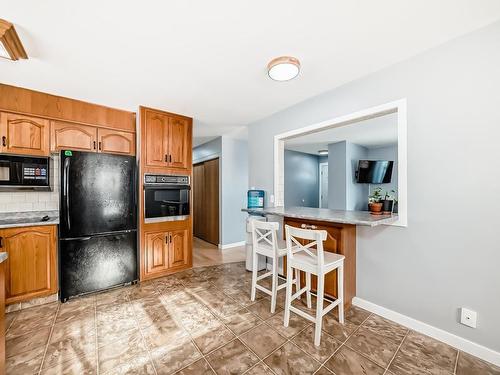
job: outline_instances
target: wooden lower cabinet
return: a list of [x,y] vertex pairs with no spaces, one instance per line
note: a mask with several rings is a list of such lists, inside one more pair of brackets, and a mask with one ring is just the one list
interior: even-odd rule
[[[326,230],[328,234],[327,239],[323,244],[325,251],[341,254],[345,256],[344,263],[344,307],[349,308],[352,303],[352,299],[356,294],[356,225],[296,219],[294,218],[284,218],[284,224],[299,228],[304,224],[313,229]],[[325,295],[336,298],[337,294],[337,270],[328,273],[325,277]],[[316,291],[317,285],[317,278],[313,274],[311,286],[313,291]],[[305,275],[302,271],[301,276],[301,286],[305,286]],[[285,271],[286,269],[286,260],[285,262]]]
[[0,263],[0,375],[5,375],[5,361],[6,357],[5,346],[5,333],[6,329],[5,314],[5,265],[6,261]]
[[6,272],[6,304],[14,303],[54,294],[58,291],[57,285],[56,240],[56,225],[49,225],[47,226],[40,226],[4,229],[0,230],[0,251],[6,251],[8,254],[8,258],[5,262]]
[[191,225],[189,220],[184,221],[150,224],[151,229],[144,228],[141,255],[142,261],[141,280],[163,276],[192,266],[192,250]]

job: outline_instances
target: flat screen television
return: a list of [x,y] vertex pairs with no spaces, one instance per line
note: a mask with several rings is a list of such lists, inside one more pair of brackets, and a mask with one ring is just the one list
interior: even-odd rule
[[359,160],[358,164],[357,179],[357,183],[369,183],[373,184],[390,183],[392,177],[393,161],[381,160]]

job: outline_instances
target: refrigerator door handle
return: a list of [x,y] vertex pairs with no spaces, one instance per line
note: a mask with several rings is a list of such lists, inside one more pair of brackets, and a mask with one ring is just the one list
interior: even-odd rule
[[91,239],[93,237],[75,237],[73,238],[62,238],[59,240],[64,241],[87,241]]
[[64,160],[63,181],[63,194],[65,206],[66,222],[68,231],[70,231],[71,224],[70,220],[69,199],[69,176],[70,160],[71,159],[67,158]]

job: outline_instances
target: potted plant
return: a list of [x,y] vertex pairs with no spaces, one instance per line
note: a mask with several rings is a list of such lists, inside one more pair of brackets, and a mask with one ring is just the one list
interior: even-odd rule
[[395,202],[397,202],[396,196],[396,192],[395,190],[391,190],[386,192],[385,192],[383,200],[382,199],[383,206],[382,210],[383,214],[391,214],[393,211],[394,206]]
[[383,197],[382,192],[382,188],[378,187],[373,190],[372,194],[368,197],[368,204],[370,213],[374,215],[380,215],[382,214],[383,202],[382,204]]

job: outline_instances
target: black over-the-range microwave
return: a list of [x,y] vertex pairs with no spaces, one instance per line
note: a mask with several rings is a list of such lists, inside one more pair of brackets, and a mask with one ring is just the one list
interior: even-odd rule
[[20,156],[0,154],[0,191],[9,191],[28,190],[47,191],[51,190],[50,161],[50,157],[42,157]]

